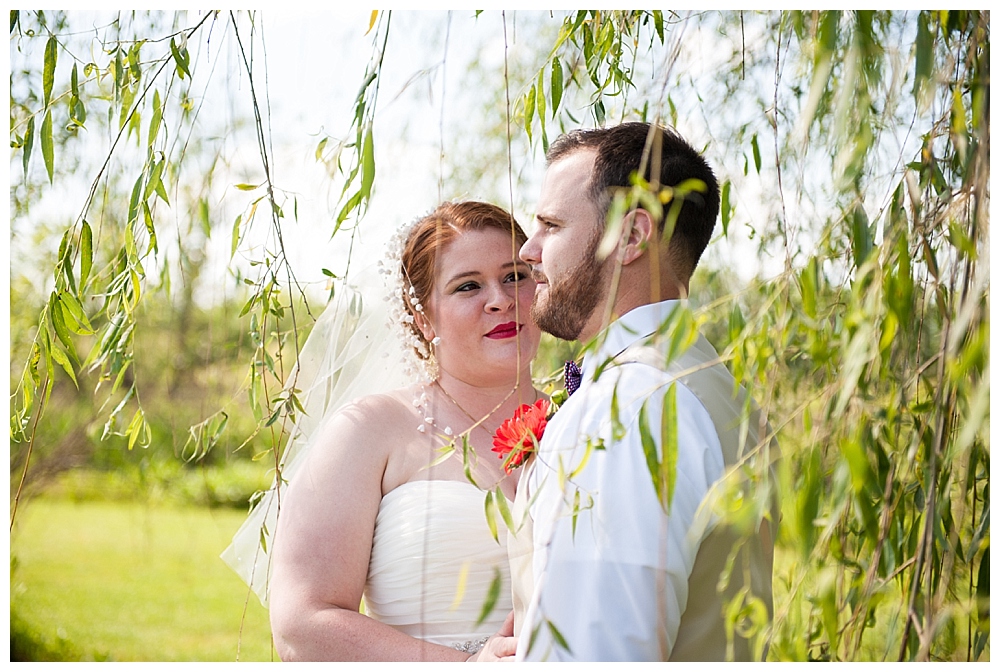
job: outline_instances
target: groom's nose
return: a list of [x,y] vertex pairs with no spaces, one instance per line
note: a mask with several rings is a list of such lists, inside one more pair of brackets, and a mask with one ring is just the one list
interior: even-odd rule
[[541,247],[537,240],[537,236],[533,235],[520,247],[519,255],[522,260],[533,267],[541,263]]

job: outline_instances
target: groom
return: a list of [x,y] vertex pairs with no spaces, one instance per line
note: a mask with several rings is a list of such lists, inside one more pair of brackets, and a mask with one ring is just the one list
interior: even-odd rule
[[[756,469],[756,485],[745,488],[746,506],[758,505],[756,521],[768,510],[770,432],[707,341],[691,329],[688,349],[668,356],[670,319],[682,317],[690,279],[711,237],[719,207],[718,182],[705,160],[674,131],[643,123],[626,123],[612,128],[574,131],[559,137],[549,149],[534,233],[519,251],[538,284],[531,311],[540,328],[560,338],[594,344],[583,359],[581,384],[548,424],[536,458],[521,479],[515,510],[528,510],[527,525],[509,545],[518,608],[517,660],[750,660],[763,654],[746,636],[767,626],[771,612],[772,535],[766,520],[741,534],[712,514],[712,498],[721,490],[720,479],[743,459],[743,476]],[[609,206],[616,188],[627,188],[642,165],[648,182],[671,193],[660,213],[640,207],[627,213],[618,243],[599,256]],[[675,432],[676,480],[653,486],[663,460],[662,437]],[[728,608],[745,609],[734,630],[723,615]]]

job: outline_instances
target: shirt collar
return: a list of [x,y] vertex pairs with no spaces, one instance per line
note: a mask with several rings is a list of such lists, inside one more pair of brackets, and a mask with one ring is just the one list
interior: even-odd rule
[[606,330],[597,336],[598,349],[585,355],[581,369],[583,382],[592,380],[595,371],[600,364],[619,354],[631,345],[654,332],[668,317],[681,301],[675,299],[641,306],[633,309],[610,324]]

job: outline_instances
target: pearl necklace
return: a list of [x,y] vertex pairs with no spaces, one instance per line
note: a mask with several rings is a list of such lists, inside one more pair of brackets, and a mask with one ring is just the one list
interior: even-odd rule
[[[427,410],[428,402],[427,385],[423,385],[420,395],[413,400],[413,405],[418,408],[423,421],[417,428],[419,432],[426,433],[430,427],[438,428],[451,442],[451,447],[445,446],[440,450],[446,451],[451,455],[461,456],[464,465],[466,458],[465,449],[459,450],[455,445],[455,436],[450,425],[442,429],[436,424],[435,419]],[[489,435],[492,442],[493,435],[483,425],[500,407],[503,402],[499,404],[483,417],[478,420],[470,413],[451,395],[444,388],[440,383],[438,378],[429,384],[436,385],[440,392],[470,420],[473,424],[459,435],[469,435],[475,428],[480,428]],[[493,489],[508,476],[502,473],[499,479],[488,490]],[[533,404],[538,398],[538,391],[532,386],[534,394]],[[471,474],[468,469],[469,465],[465,465],[467,475],[471,480]],[[483,489],[473,480],[474,485]],[[465,446],[470,447],[469,443],[465,441]]]
[[[434,418],[427,409],[429,401],[427,393],[427,385],[423,385],[420,395],[413,400],[413,404],[419,411],[423,422],[417,426],[417,430],[422,433],[426,433],[431,426],[440,430],[446,437],[453,438],[454,434],[451,426],[439,427]],[[495,409],[481,419],[477,419],[471,414],[453,397],[444,389],[436,378],[430,385],[436,386],[441,393],[473,423],[464,433],[468,433],[480,426],[494,413]]]

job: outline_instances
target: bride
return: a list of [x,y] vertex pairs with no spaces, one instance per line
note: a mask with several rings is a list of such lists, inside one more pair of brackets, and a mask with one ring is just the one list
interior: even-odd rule
[[[508,212],[483,202],[445,203],[397,235],[396,248],[384,270],[391,280],[390,310],[408,353],[425,379],[380,393],[351,398],[313,430],[297,466],[282,471],[289,484],[280,490],[280,517],[268,527],[263,514],[256,510],[223,557],[232,565],[248,565],[246,538],[270,537],[268,549],[254,548],[254,558],[270,551],[269,597],[271,623],[276,649],[283,660],[445,660],[488,659],[513,653],[513,640],[490,634],[510,635],[510,588],[503,523],[495,540],[484,511],[485,490],[513,499],[517,475],[507,476],[502,462],[491,450],[493,432],[522,404],[530,404],[541,396],[531,383],[530,368],[541,334],[527,316],[535,285],[516,253],[526,236]],[[343,367],[336,383],[388,384],[397,362],[389,362],[390,370],[383,375]],[[367,346],[393,337],[369,332],[362,338]],[[258,508],[277,509],[273,489]],[[330,347],[343,351],[344,344],[335,342],[344,325],[336,325]]]

